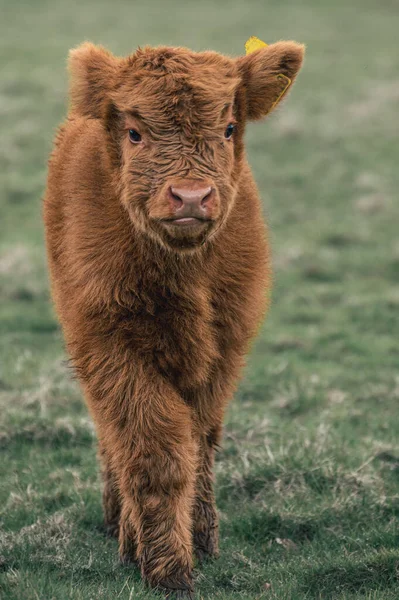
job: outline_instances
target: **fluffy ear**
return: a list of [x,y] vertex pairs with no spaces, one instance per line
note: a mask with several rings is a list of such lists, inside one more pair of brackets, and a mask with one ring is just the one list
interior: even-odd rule
[[118,73],[123,59],[116,58],[112,54],[102,47],[87,42],[71,50],[69,54],[68,68],[70,73],[70,95],[72,111],[84,116],[99,118],[104,116],[108,102],[109,95],[116,83]]
[[246,98],[247,118],[253,120],[260,119],[270,112],[280,101],[286,95],[302,65],[304,53],[304,46],[292,41],[281,41],[237,59],[239,69],[242,77],[244,94]]

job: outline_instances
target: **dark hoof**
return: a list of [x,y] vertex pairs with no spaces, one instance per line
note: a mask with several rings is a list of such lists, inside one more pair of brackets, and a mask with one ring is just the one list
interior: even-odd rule
[[106,533],[107,537],[119,538],[119,523],[115,524],[110,523],[112,524],[104,524],[105,535]]
[[194,600],[194,595],[193,582],[191,576],[184,576],[178,579],[172,578],[168,580],[163,581],[158,584],[158,588],[168,600],[178,600],[176,599]]
[[165,597],[169,600],[194,600],[194,592],[190,590],[177,590],[173,591],[169,591],[165,593]]
[[214,559],[218,558],[219,554],[218,545],[218,530],[217,526],[212,526],[214,527],[210,527],[205,531],[197,531],[194,535],[194,551],[196,559],[201,563],[207,559]]
[[137,560],[129,554],[122,554],[124,555],[119,554],[119,561],[122,567],[128,567],[135,566],[139,568],[139,564]]
[[208,560],[214,560],[218,558],[219,556],[219,551],[214,548],[209,548],[197,547],[194,549],[194,553],[197,561],[201,564]]

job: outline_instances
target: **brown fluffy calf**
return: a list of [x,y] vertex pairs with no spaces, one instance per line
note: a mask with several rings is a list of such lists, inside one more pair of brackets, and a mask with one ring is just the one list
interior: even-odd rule
[[201,557],[218,553],[218,522],[214,499],[212,472],[215,447],[219,444],[224,408],[231,397],[249,344],[264,311],[270,279],[267,244],[258,193],[244,153],[243,135],[246,121],[264,117],[284,91],[287,77],[294,79],[302,63],[303,47],[293,42],[280,42],[235,60],[213,52],[196,53],[183,48],[143,48],[126,58],[116,58],[104,49],[87,43],[70,52],[71,98],[69,117],[59,130],[50,162],[44,213],[52,291],[69,351],[97,429],[104,480],[103,504],[106,528],[119,537],[119,554],[124,561],[138,560],[144,578],[168,594],[192,597],[192,549]]

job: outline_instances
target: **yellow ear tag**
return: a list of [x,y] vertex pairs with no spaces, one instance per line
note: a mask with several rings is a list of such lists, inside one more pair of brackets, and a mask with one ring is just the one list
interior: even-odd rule
[[288,89],[292,82],[292,80],[285,75],[281,73],[276,76],[277,79],[282,80],[285,84],[285,86],[274,103],[272,105],[268,112],[269,114],[274,108],[280,101]]
[[[255,36],[251,36],[246,42],[245,45],[246,55],[247,55],[255,51],[268,46],[267,44]],[[293,81],[285,75],[281,73],[276,76],[276,78],[282,80],[285,84],[285,86],[274,103],[273,103],[268,112],[268,113],[272,111],[282,98]]]
[[247,55],[255,51],[268,46],[268,44],[267,44],[255,36],[252,36],[246,41],[245,45],[246,55]]

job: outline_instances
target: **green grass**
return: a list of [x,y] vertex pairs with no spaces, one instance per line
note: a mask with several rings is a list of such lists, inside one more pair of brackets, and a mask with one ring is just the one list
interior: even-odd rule
[[399,595],[399,372],[399,335],[398,146],[399,54],[397,50],[398,11],[394,0],[286,0],[245,0],[142,2],[86,0],[18,2],[2,0],[0,48],[0,453],[0,596],[1,600],[129,599],[157,597],[142,586],[137,571],[119,566],[116,542],[105,538],[101,531],[100,481],[97,468],[94,430],[66,364],[61,335],[49,301],[40,213],[47,158],[54,130],[66,110],[66,50],[87,38],[108,46],[116,53],[127,53],[138,45],[167,43],[240,54],[246,39],[255,34],[268,41],[291,37],[307,44],[307,61],[295,89],[283,107],[264,123],[247,128],[248,151],[261,191],[271,231],[275,269],[275,284],[271,311],[250,357],[244,379],[227,416],[224,442],[216,466],[218,503],[221,519],[221,559],[196,571],[198,598],[227,600],[240,599],[397,599]]

